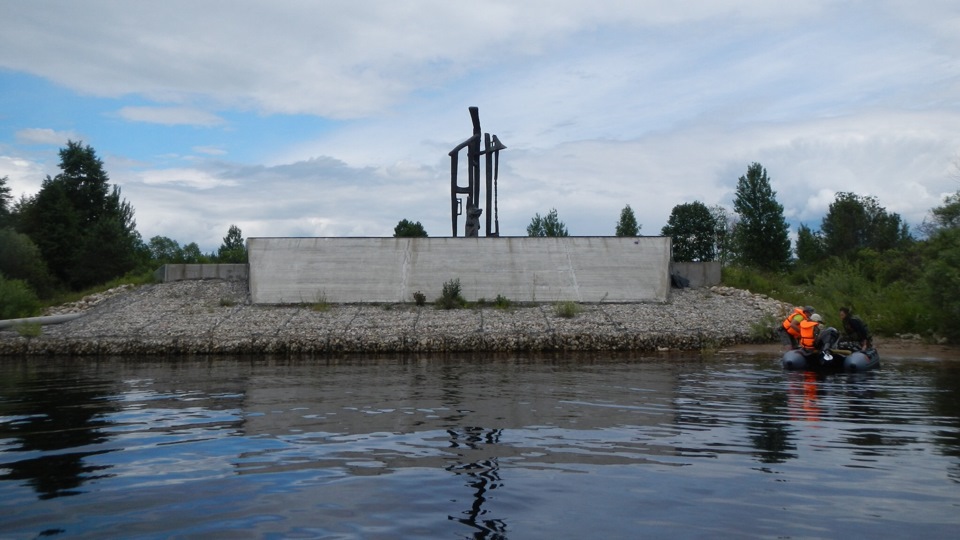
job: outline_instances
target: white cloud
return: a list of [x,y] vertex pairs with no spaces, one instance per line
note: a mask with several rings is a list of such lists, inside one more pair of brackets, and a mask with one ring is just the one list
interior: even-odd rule
[[217,177],[207,172],[194,169],[163,169],[146,171],[141,174],[141,179],[144,184],[151,185],[179,185],[200,190],[206,190],[223,186],[233,186],[238,185],[236,181]]
[[120,109],[117,114],[126,120],[137,122],[153,123],[170,126],[175,125],[184,125],[208,127],[223,124],[224,120],[218,116],[198,109],[183,107],[164,107],[128,106]]
[[[746,0],[707,4],[691,0],[666,3],[650,0],[598,6],[591,1],[539,2],[487,1],[482,6],[433,0],[369,4],[343,0],[308,4],[297,2],[231,2],[229,16],[219,4],[172,1],[134,4],[118,9],[113,2],[46,2],[18,4],[5,10],[9,29],[0,36],[0,66],[31,72],[92,95],[116,97],[132,93],[170,104],[183,104],[203,95],[225,104],[253,107],[265,113],[303,113],[342,118],[372,115],[400,102],[417,89],[441,88],[477,69],[491,69],[520,60],[546,59],[557,44],[603,27],[629,35],[686,24],[709,24],[712,29],[722,28],[730,18],[744,25],[761,25],[772,31],[782,24],[815,15],[833,2],[811,2],[774,6],[760,0]],[[48,17],[55,4],[58,17]]]
[[39,190],[45,174],[43,167],[39,164],[24,158],[5,155],[0,155],[0,177],[8,178],[7,187],[11,188],[10,195],[18,200],[22,195],[32,196]]
[[81,140],[80,136],[73,132],[65,131],[59,131],[47,128],[28,128],[17,131],[15,135],[18,142],[25,144],[60,145],[66,145],[67,141],[72,140]]
[[[948,168],[960,149],[960,116],[955,97],[960,91],[960,21],[951,1],[858,3],[827,0],[787,4],[762,0],[716,2],[640,0],[601,6],[587,1],[358,3],[232,2],[229,14],[219,4],[187,2],[134,3],[119,10],[113,2],[83,2],[23,2],[6,8],[8,32],[0,33],[0,67],[37,75],[86,95],[108,97],[131,131],[121,150],[97,146],[120,168],[109,172],[133,203],[144,235],[159,234],[216,247],[230,223],[241,224],[245,235],[388,236],[402,217],[423,222],[431,235],[449,235],[449,150],[472,133],[466,106],[479,105],[483,130],[497,134],[509,148],[502,153],[499,214],[503,234],[522,235],[532,215],[556,207],[573,234],[611,234],[621,207],[631,204],[646,234],[658,234],[674,205],[695,201],[730,206],[737,179],[754,160],[766,166],[789,219],[816,227],[834,192],[847,191],[873,196],[914,223],[956,187]],[[253,117],[290,114],[344,119],[328,128],[294,133],[260,132]],[[168,141],[149,137],[150,149],[132,159],[112,155],[132,146],[143,123],[167,125]],[[21,130],[20,143],[66,135],[68,131]],[[257,163],[238,163],[262,142],[267,157]],[[35,175],[38,187],[43,167],[33,164],[9,176]],[[226,142],[225,132],[242,129],[236,142]],[[116,128],[98,126],[100,140]],[[225,126],[231,130],[197,130],[193,127]],[[85,133],[91,120],[74,120]]]
[[226,150],[222,148],[213,146],[195,146],[192,151],[202,154],[213,156],[219,156],[227,154]]

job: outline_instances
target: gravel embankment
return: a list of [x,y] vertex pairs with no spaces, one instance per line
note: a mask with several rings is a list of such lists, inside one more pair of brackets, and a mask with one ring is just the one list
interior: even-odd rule
[[788,306],[767,297],[727,287],[673,290],[667,303],[615,304],[582,304],[582,311],[573,318],[561,318],[553,304],[524,305],[504,310],[488,305],[456,310],[439,310],[430,305],[419,307],[412,304],[337,304],[326,306],[293,305],[271,306],[250,304],[246,281],[202,280],[148,285],[114,292],[74,306],[66,306],[50,314],[81,310],[83,316],[63,324],[43,326],[41,336],[27,338],[14,329],[0,330],[0,355],[117,355],[276,354],[399,353],[474,351],[695,350],[756,342],[752,327],[782,317]]

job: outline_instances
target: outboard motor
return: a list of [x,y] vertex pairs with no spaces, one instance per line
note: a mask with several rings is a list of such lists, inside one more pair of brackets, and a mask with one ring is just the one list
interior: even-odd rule
[[815,343],[816,347],[822,350],[830,350],[838,348],[840,337],[839,331],[833,327],[827,327],[821,331]]

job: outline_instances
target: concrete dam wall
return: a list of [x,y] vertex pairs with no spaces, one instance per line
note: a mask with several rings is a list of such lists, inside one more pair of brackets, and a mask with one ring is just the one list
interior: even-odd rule
[[581,302],[666,302],[670,286],[671,239],[667,237],[576,237],[554,238],[533,237],[429,238],[254,238],[247,239],[251,301],[260,304],[311,303],[321,301],[337,303],[412,302],[414,292],[422,292],[431,303],[441,295],[444,283],[459,278],[463,297],[470,301],[482,299],[492,301],[499,295],[518,302],[576,301]]

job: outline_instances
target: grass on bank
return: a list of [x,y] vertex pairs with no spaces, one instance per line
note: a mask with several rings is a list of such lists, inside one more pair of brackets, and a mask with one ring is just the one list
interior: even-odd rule
[[872,333],[876,335],[916,334],[929,338],[935,337],[935,325],[925,301],[925,293],[914,284],[897,281],[889,284],[881,284],[866,278],[854,265],[840,264],[822,270],[811,276],[794,273],[768,273],[733,267],[723,267],[721,280],[724,285],[764,295],[798,306],[811,305],[824,319],[825,324],[840,328],[839,307],[848,307],[867,323]]
[[124,285],[140,285],[156,282],[152,272],[131,273],[104,283],[78,291],[60,291],[47,298],[40,299],[22,280],[11,280],[0,277],[0,295],[4,300],[0,306],[0,319],[28,318],[41,315],[46,308],[76,302],[88,296],[99,293]]

